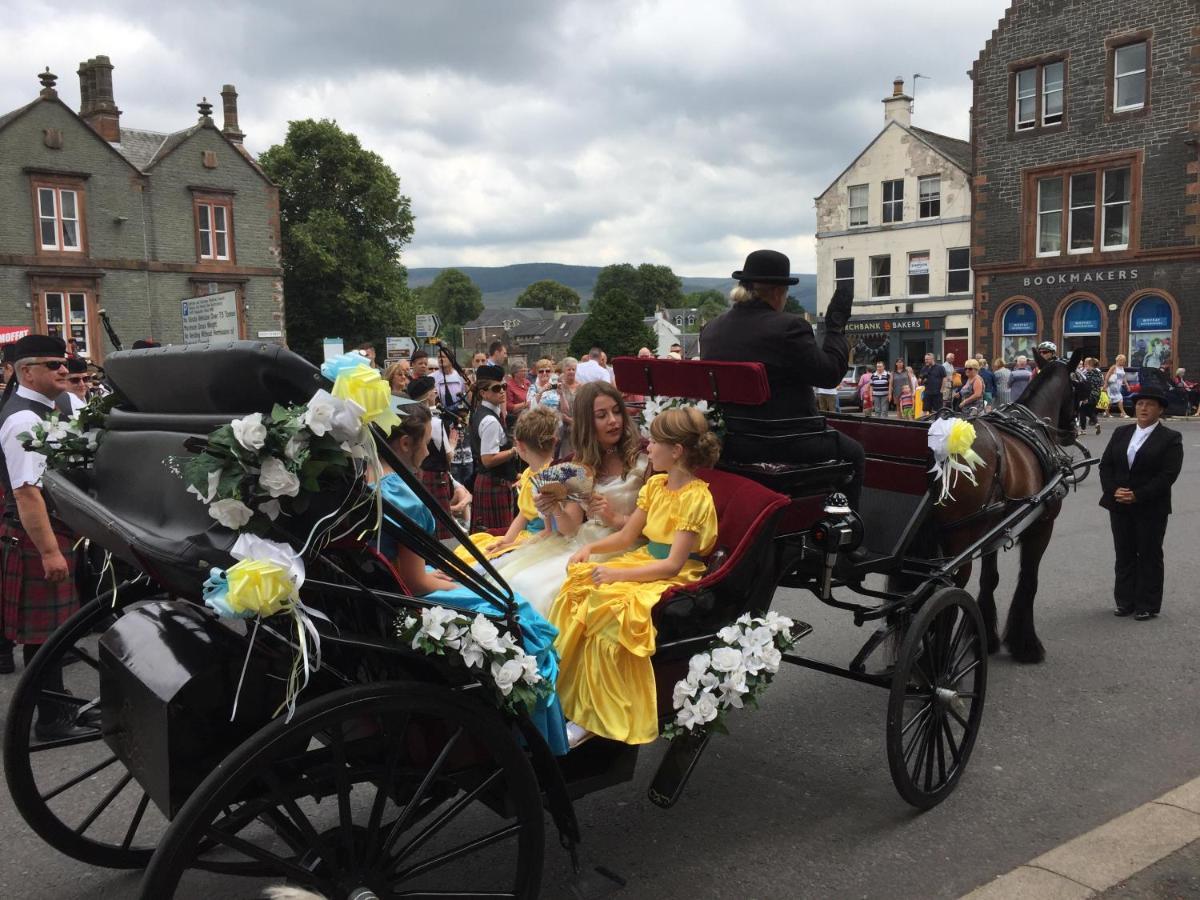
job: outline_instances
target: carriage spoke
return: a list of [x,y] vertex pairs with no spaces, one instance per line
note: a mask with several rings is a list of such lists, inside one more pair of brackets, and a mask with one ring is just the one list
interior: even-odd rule
[[30,754],[64,748],[94,742],[100,740],[102,736],[101,732],[98,728],[93,730],[88,734],[45,741],[28,746]]
[[123,850],[128,850],[131,846],[134,838],[146,811],[150,799],[148,793],[143,792],[135,813],[129,825],[121,845]]
[[947,672],[952,672],[958,669],[962,662],[971,651],[977,649],[977,640],[973,638],[962,649],[945,670]]
[[955,742],[951,726],[944,716],[941,721],[942,728],[948,743],[955,768],[960,764],[960,746]]
[[56,787],[40,796],[43,801],[47,802],[106,768],[117,760],[115,754]]
[[403,871],[397,874],[400,880],[413,878],[426,873],[464,856],[469,855],[501,841],[517,836],[523,826],[518,822],[495,831],[490,834],[465,843]]
[[[928,717],[914,733],[903,754],[903,760],[906,767],[908,766],[913,750],[918,746],[925,747],[924,736],[930,724]],[[918,772],[920,768],[919,761],[916,768]],[[920,754],[917,755],[919,760]]]
[[948,707],[947,710],[964,730],[964,731],[969,732],[970,728],[967,720],[962,717],[958,712],[951,707]]
[[[206,836],[218,843],[238,852],[252,860],[272,866],[281,874],[286,875],[303,884],[311,884],[317,877],[314,873],[298,865],[294,861],[286,859],[264,848],[259,847],[236,835],[225,831],[211,824],[206,830]],[[327,885],[321,884],[322,890],[327,890]]]
[[933,738],[936,744],[939,779],[938,784],[944,784],[946,780],[945,746],[942,740],[942,727],[945,723],[945,716],[939,712],[935,721]]
[[512,892],[453,892],[421,890],[415,891],[404,891],[397,889],[392,891],[391,896],[399,898],[409,898],[409,900],[447,900],[451,898],[455,900],[491,900],[491,898],[516,898],[516,894]]
[[382,779],[376,783],[376,793],[368,821],[367,831],[364,842],[367,849],[366,861],[368,865],[373,865],[377,857],[374,851],[375,845],[381,829],[383,812],[387,802],[389,789],[395,791],[396,777],[403,748],[403,737],[406,735],[411,716],[404,715],[398,735],[391,735],[387,722],[383,720],[382,729],[384,739],[392,748],[387,761]]
[[968,674],[980,665],[980,659],[976,658],[972,663],[951,677],[948,682],[949,687],[957,683]]
[[[962,637],[969,631],[968,625],[971,620],[964,614],[959,620],[958,625],[948,651],[946,655],[946,659],[952,660],[956,659],[956,655],[961,642]],[[956,666],[952,662],[948,669],[952,670]],[[970,642],[968,639],[968,647]]]
[[397,841],[411,822],[416,811],[420,806],[433,782],[444,766],[452,750],[465,730],[460,726],[448,740],[438,755],[430,769],[425,775],[417,790],[406,804],[401,814],[392,827],[380,850],[379,856],[385,858],[389,856]]
[[306,846],[316,850],[323,859],[332,858],[323,839],[316,831],[308,817],[299,806],[295,799],[285,793],[278,776],[273,771],[265,770],[263,776],[273,800],[282,805],[283,810],[275,809],[276,813],[283,818],[288,820],[306,842]]
[[78,646],[76,646],[63,657],[62,664],[65,667],[70,665],[76,661],[81,661],[95,671],[99,672],[99,665],[98,660],[91,656],[89,652]]
[[[928,729],[926,733],[927,737],[926,743],[927,747],[927,751],[925,755],[925,792],[931,792],[933,774],[934,754],[935,756],[934,748],[937,741],[937,730],[935,726]],[[936,721],[936,715],[933,721]]]
[[900,733],[903,735],[907,733],[911,727],[934,707],[931,701],[916,712],[907,724],[903,726]]
[[445,826],[455,818],[503,774],[503,770],[497,769],[472,790],[456,801],[432,822],[426,830],[412,839],[395,857],[390,868],[395,871],[401,861],[433,837]]
[[76,835],[82,835],[96,820],[120,793],[132,780],[132,773],[127,772],[111,789],[75,830]]
[[344,848],[348,865],[353,868],[355,864],[354,828],[353,815],[350,804],[351,787],[347,775],[347,765],[344,733],[339,726],[332,733],[331,746],[338,803],[340,830],[342,834]]

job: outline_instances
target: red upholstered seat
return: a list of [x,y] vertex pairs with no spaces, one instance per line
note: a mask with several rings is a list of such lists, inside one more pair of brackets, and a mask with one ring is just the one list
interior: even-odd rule
[[619,357],[613,360],[613,370],[617,387],[624,392],[654,396],[678,397],[755,406],[766,402],[771,397],[764,364],[755,362],[726,362],[722,361],[641,359],[633,357]]

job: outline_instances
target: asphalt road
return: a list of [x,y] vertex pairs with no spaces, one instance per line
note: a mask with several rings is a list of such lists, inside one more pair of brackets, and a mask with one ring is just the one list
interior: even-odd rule
[[[577,807],[585,835],[584,856],[629,880],[621,898],[952,898],[1200,774],[1200,665],[1196,586],[1200,581],[1200,423],[1181,423],[1186,455],[1167,538],[1167,590],[1162,617],[1144,624],[1111,616],[1111,541],[1105,513],[1097,507],[1098,478],[1094,473],[1066,503],[1042,569],[1036,621],[1048,655],[1044,665],[1022,667],[1001,654],[992,658],[986,709],[978,745],[956,794],[929,813],[916,813],[899,798],[890,782],[884,746],[885,691],[801,670],[784,671],[767,694],[762,709],[735,715],[730,736],[714,738],[677,807],[664,812],[644,799],[662,744],[644,749],[635,780],[581,800]],[[88,867],[55,853],[30,832],[0,789],[0,897],[70,900],[135,897],[136,876]],[[844,616],[795,591],[780,591],[775,607],[817,626],[802,646],[806,653],[846,663],[866,636]],[[568,862],[548,832],[545,896],[564,896]],[[245,890],[215,877],[188,900],[249,896]],[[1015,579],[1016,553],[1001,557],[1002,616]],[[1084,439],[1097,456],[1115,423],[1105,423],[1105,434]],[[0,677],[0,703],[5,703],[16,679]]]

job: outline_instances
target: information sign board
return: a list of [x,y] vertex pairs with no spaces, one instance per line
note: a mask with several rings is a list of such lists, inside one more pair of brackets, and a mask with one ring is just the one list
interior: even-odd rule
[[185,344],[191,344],[218,341],[237,340],[239,333],[236,291],[227,291],[198,297],[190,297],[181,301],[183,332],[183,340]]

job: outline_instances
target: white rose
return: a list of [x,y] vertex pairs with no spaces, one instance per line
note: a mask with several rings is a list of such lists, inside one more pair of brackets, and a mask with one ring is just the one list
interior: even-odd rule
[[362,419],[365,410],[357,404],[352,401],[335,398],[335,407],[330,423],[330,431],[335,440],[356,443],[360,441],[363,428]]
[[264,446],[267,435],[267,430],[261,413],[254,413],[239,419],[235,419],[230,423],[236,440],[245,449],[257,452]]
[[82,435],[87,440],[87,450],[95,450],[97,447],[100,434],[101,433],[99,429],[90,429]]
[[521,663],[523,671],[522,677],[526,684],[534,685],[540,682],[542,677],[538,669],[538,664],[536,659],[532,656],[523,653],[516,659]]
[[711,664],[713,669],[719,672],[728,673],[742,668],[742,653],[731,647],[720,647],[713,650],[711,654]]
[[330,429],[335,408],[336,398],[323,389],[317,391],[308,402],[306,411],[302,418],[302,422],[315,436],[324,436]]
[[710,722],[716,718],[719,711],[716,701],[712,694],[705,692],[700,695],[695,704],[696,716],[704,723]]
[[689,662],[689,675],[693,674],[698,678],[708,670],[712,659],[708,653],[701,653],[693,656]]
[[768,671],[772,673],[778,672],[781,663],[782,657],[781,651],[773,646],[764,649],[761,654],[765,666]]
[[740,628],[734,624],[723,628],[718,632],[717,637],[723,642],[730,645],[736,645],[742,633]]
[[263,462],[258,479],[259,484],[273,499],[283,496],[296,497],[300,490],[300,480],[295,474],[288,470],[283,461],[274,456]]
[[433,607],[422,610],[421,615],[422,621],[421,632],[431,640],[439,641],[444,637],[446,625],[456,617],[456,612],[440,607]]
[[478,614],[472,623],[470,628],[472,639],[484,649],[494,652],[502,652],[502,647],[499,641],[499,631],[493,623],[481,614]]
[[747,693],[748,688],[746,681],[746,674],[744,670],[739,670],[730,673],[720,686],[720,701],[724,704],[740,709],[743,705],[741,695]]
[[772,645],[774,636],[769,627],[763,625],[747,629],[744,632],[738,643],[744,648],[751,648],[757,650]]
[[774,611],[768,611],[763,620],[773,633],[789,632],[795,624],[793,620]]
[[765,668],[765,663],[761,652],[762,648],[747,648],[742,651],[743,657],[743,664],[747,673],[752,675],[757,674]]
[[272,499],[259,504],[259,511],[265,515],[270,521],[275,521],[281,513],[281,507],[278,500]]
[[710,671],[701,674],[699,681],[699,686],[706,690],[711,690],[717,687],[720,680],[717,675]]
[[524,674],[523,666],[519,660],[511,659],[502,664],[492,663],[491,672],[492,677],[504,696],[508,696],[511,692],[514,685],[521,680]]
[[70,433],[68,429],[63,423],[56,421],[52,421],[46,430],[45,441],[52,446],[56,446],[69,437]]
[[462,636],[460,650],[460,654],[465,665],[469,668],[482,668],[485,661],[485,654],[482,648],[470,638],[470,631],[465,631]]
[[673,692],[673,708],[677,709],[681,709],[686,701],[691,699],[694,695],[698,686],[692,683],[688,680],[684,679],[675,684]]
[[239,529],[246,525],[253,515],[253,510],[237,499],[223,499],[210,504],[208,511],[210,516],[215,519],[223,526],[235,530]]
[[203,494],[191,484],[187,488],[187,492],[193,494],[202,502],[211,503],[215,497],[220,477],[220,471],[208,472],[207,481],[207,493]]
[[294,461],[298,458],[300,454],[306,450],[309,444],[309,438],[303,432],[299,432],[289,438],[284,449],[284,455],[289,460]]

